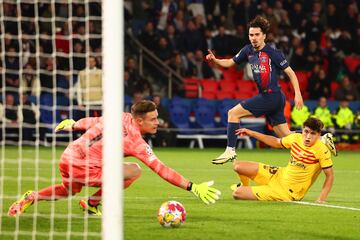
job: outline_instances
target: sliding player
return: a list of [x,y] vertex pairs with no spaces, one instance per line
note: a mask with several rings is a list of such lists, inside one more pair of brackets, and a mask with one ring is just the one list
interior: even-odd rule
[[286,167],[279,167],[271,166],[260,163],[244,161],[235,161],[233,165],[235,172],[239,175],[248,177],[256,182],[259,186],[248,186],[249,182],[242,182],[242,184],[232,186],[233,193],[233,197],[238,200],[259,200],[282,201],[296,201],[301,200],[315,181],[321,171],[325,173],[326,178],[319,196],[317,202],[321,203],[325,202],[332,186],[334,178],[332,165],[331,154],[329,150],[320,139],[320,133],[324,125],[318,118],[308,118],[303,125],[302,133],[293,133],[281,139],[268,135],[263,134],[243,128],[236,131],[237,135],[253,137],[274,148],[285,148],[290,149],[291,159]]
[[[10,206],[8,213],[9,216],[15,216],[21,214],[31,205],[36,202],[43,200],[55,200],[68,197],[80,192],[83,186],[98,187],[98,191],[87,199],[80,200],[80,205],[83,210],[87,210],[90,214],[97,215],[101,215],[101,211],[98,207],[101,201],[102,157],[102,145],[103,117],[98,118],[83,118],[76,122],[73,120],[64,120],[56,127],[55,131],[66,130],[64,131],[81,130],[87,131],[80,138],[69,144],[61,157],[59,167],[62,178],[62,183],[42,189],[38,191],[28,191],[17,201]],[[166,181],[185,190],[191,191],[194,195],[200,198],[205,204],[215,203],[221,193],[217,189],[210,187],[213,183],[212,181],[197,184],[193,183],[172,169],[168,167],[157,158],[148,144],[143,140],[142,135],[147,133],[151,134],[155,134],[159,123],[157,118],[158,114],[156,109],[156,105],[153,102],[144,100],[133,105],[130,113],[123,113],[123,126],[124,156],[134,156],[140,160]],[[124,176],[124,188],[129,187],[136,179],[140,177],[141,171],[140,166],[136,163],[127,162],[123,164]]]

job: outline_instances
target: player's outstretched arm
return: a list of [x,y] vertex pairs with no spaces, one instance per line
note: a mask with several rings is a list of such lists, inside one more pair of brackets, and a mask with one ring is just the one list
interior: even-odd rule
[[212,62],[218,65],[219,66],[227,68],[232,66],[236,64],[232,58],[226,59],[220,59],[216,58],[214,53],[209,49],[208,50],[208,54],[207,54],[205,59],[209,62]]
[[211,187],[214,183],[214,181],[207,181],[209,182],[204,182],[200,184],[190,183],[188,190],[189,190],[197,197],[205,203],[205,204],[214,203],[220,198],[221,192],[215,188]]
[[331,189],[333,183],[334,177],[333,169],[334,168],[330,167],[322,170],[324,171],[326,177],[323,185],[322,190],[319,197],[315,202],[322,203],[326,202],[327,197]]
[[291,67],[287,67],[284,71],[288,76],[293,87],[295,94],[294,100],[295,104],[295,107],[299,110],[303,107],[304,103],[303,104],[303,99],[301,93],[298,80],[296,75],[294,71],[293,71]]
[[76,122],[72,119],[66,119],[62,121],[55,127],[55,132],[62,131],[60,130],[67,131],[72,131],[73,129],[73,127]]
[[239,128],[241,129],[237,129],[235,133],[240,136],[248,136],[253,137],[262,142],[274,148],[283,148],[280,139],[270,135],[267,135],[254,131],[244,128]]

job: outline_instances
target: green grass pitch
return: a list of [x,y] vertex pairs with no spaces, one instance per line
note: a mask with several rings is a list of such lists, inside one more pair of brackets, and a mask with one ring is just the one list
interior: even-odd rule
[[[239,181],[230,164],[218,166],[210,164],[211,159],[221,153],[222,149],[169,149],[163,148],[153,150],[161,160],[187,178],[197,183],[210,180],[215,180],[215,187],[222,191],[222,197],[216,204],[207,206],[197,199],[190,193],[171,185],[160,178],[138,160],[131,158],[125,160],[139,162],[143,170],[141,178],[125,191],[124,210],[124,229],[125,239],[131,240],[140,239],[207,239],[257,239],[360,239],[360,152],[340,152],[339,157],[334,158],[335,181],[327,204],[345,207],[341,209],[291,203],[275,202],[239,201],[232,200],[230,185]],[[60,181],[57,164],[63,148],[40,148],[38,154],[32,147],[25,147],[22,151],[15,147],[6,147],[1,159],[0,198],[1,218],[0,227],[0,239],[100,239],[101,225],[101,218],[85,216],[78,206],[79,199],[95,189],[84,189],[82,193],[68,200],[61,200],[54,202],[41,202],[35,206],[31,206],[27,212],[18,218],[7,217],[8,208],[18,194],[37,187],[35,183],[41,188]],[[161,203],[168,200],[180,201],[186,207],[187,217],[184,225],[178,229],[163,228],[158,224],[156,216]],[[285,166],[289,158],[288,150],[238,150],[239,159],[262,162],[279,166]],[[319,195],[324,178],[322,173],[303,201],[314,202]],[[51,218],[51,213],[55,213],[55,218]],[[34,161],[38,157],[39,161]]]

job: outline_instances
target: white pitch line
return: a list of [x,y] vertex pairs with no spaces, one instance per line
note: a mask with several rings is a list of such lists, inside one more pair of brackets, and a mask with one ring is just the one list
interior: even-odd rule
[[360,208],[349,207],[336,205],[325,204],[315,203],[299,201],[292,201],[292,203],[300,204],[304,205],[308,205],[322,207],[332,208],[343,209],[355,211],[360,211]]

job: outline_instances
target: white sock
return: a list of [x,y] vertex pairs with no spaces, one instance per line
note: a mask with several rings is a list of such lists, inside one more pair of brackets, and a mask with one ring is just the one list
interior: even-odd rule
[[233,147],[231,147],[227,146],[226,151],[230,151],[235,152],[235,148]]

